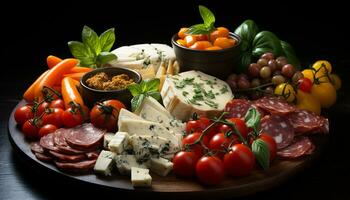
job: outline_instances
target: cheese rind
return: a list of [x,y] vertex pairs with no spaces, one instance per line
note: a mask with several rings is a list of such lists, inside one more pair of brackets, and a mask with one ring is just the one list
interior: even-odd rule
[[131,170],[131,181],[133,186],[136,187],[150,187],[152,182],[152,178],[149,173],[149,171],[148,169],[144,169],[135,167],[132,167]]

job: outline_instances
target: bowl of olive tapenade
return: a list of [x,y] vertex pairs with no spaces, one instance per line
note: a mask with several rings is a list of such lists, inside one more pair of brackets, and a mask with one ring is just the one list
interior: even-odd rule
[[133,97],[127,88],[128,85],[135,83],[140,83],[142,79],[141,75],[137,72],[133,70],[127,68],[117,67],[107,67],[105,68],[99,68],[87,73],[81,78],[80,83],[82,96],[86,105],[93,106],[96,102],[107,99],[117,99],[124,103],[128,108],[130,105],[130,101]]

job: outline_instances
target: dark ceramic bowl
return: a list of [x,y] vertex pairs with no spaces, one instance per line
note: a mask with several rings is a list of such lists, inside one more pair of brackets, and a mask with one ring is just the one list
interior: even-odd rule
[[194,50],[180,45],[175,41],[180,38],[175,34],[172,38],[172,45],[178,62],[180,67],[181,71],[196,70],[215,76],[219,78],[224,79],[231,73],[232,73],[235,67],[235,64],[240,55],[240,50],[241,38],[237,35],[230,32],[230,37],[236,40],[236,44],[232,47],[220,50],[214,50],[210,51],[204,50]]
[[114,90],[104,90],[94,89],[90,87],[86,84],[86,80],[91,77],[100,72],[104,72],[110,77],[121,74],[126,74],[131,78],[133,79],[135,83],[140,83],[142,79],[141,75],[137,72],[133,70],[125,68],[113,67],[105,67],[107,68],[102,68],[96,69],[87,73],[81,78],[80,83],[80,91],[85,104],[90,107],[91,107],[97,102],[102,100],[113,99],[117,99],[122,102],[125,106],[130,107],[130,102],[132,98],[132,96],[128,89]]

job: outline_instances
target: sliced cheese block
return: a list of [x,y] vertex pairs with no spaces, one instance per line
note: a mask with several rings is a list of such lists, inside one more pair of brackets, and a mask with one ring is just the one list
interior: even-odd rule
[[120,130],[122,120],[125,119],[130,119],[143,120],[143,118],[131,112],[126,109],[122,108],[119,113],[118,120],[118,127]]
[[163,176],[167,176],[173,168],[173,163],[170,161],[166,159],[160,157],[158,158],[151,158],[150,160],[149,167],[152,172],[158,175]]
[[133,167],[142,168],[147,169],[147,164],[145,163],[141,163],[137,162],[135,155],[117,155],[115,158],[116,165],[120,174],[126,175],[130,175],[131,169]]
[[107,176],[111,175],[111,172],[116,154],[113,152],[102,150],[98,157],[94,167],[94,171],[97,173],[103,174],[103,175]]
[[149,171],[150,170],[141,168],[133,167],[131,169],[131,181],[133,186],[136,187],[149,187],[151,186],[152,178],[149,173]]
[[143,102],[141,106],[135,112],[135,113],[143,118],[143,119],[154,122],[157,122],[161,124],[169,130],[173,131],[176,134],[182,134],[185,128],[185,124],[180,121],[175,119],[158,101],[151,97],[146,97]]
[[130,119],[122,119],[120,123],[119,131],[121,131],[128,132],[130,136],[134,135],[143,136],[143,135],[157,137],[162,137],[164,138],[174,145],[175,147],[180,145],[180,141],[178,141],[178,138],[170,131],[160,124],[159,123],[142,120]]
[[113,137],[109,143],[108,146],[109,150],[118,154],[122,154],[124,150],[128,149],[129,141],[129,134],[126,132],[117,132]]
[[200,115],[211,117],[219,115],[223,110],[227,102],[233,98],[233,95],[231,90],[227,83],[217,78],[198,71],[188,71],[172,76],[167,76],[162,89],[161,94],[164,105],[169,112],[178,119],[183,121],[188,120],[193,113],[195,112]]

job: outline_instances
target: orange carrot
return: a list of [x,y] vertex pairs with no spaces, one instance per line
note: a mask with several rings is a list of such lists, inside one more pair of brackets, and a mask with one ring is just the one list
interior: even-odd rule
[[40,83],[36,85],[35,90],[35,96],[40,98],[41,96],[42,98],[42,90],[44,86],[46,86],[51,87],[55,85],[59,79],[71,69],[78,63],[78,60],[76,59],[68,58],[70,59],[65,59],[63,60],[50,70],[43,78],[40,82]]
[[75,80],[80,81],[81,77],[87,72],[79,72],[81,73],[77,73],[65,74],[64,77],[69,77]]
[[35,89],[36,87],[42,80],[50,70],[48,70],[46,71],[39,76],[25,92],[23,95],[23,97],[26,101],[30,101],[29,102],[34,100],[35,96]]
[[62,61],[62,59],[58,57],[51,55],[50,54],[47,58],[47,64],[50,69],[54,67],[56,65]]
[[70,107],[71,107],[70,104],[72,102],[79,104],[80,106],[84,106],[84,103],[82,98],[77,88],[77,83],[79,86],[79,82],[69,77],[66,77],[62,79],[62,88],[61,88],[63,100],[65,104],[66,109]]
[[84,67],[76,66],[70,70],[69,73],[76,73],[89,72],[93,70],[92,68]]

